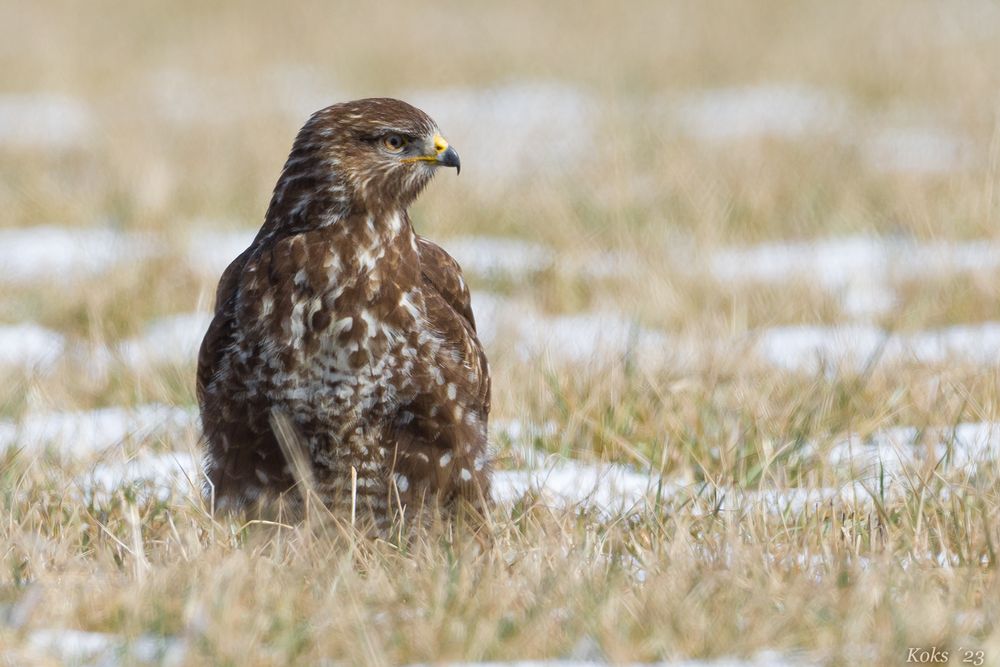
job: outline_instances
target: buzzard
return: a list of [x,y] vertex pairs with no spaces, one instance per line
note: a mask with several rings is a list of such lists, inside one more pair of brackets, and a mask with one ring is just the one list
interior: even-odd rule
[[299,132],[276,185],[263,224],[250,246],[228,266],[218,285],[214,318],[199,350],[197,384],[210,492],[218,506],[239,507],[288,492],[305,476],[324,503],[341,517],[358,514],[385,528],[396,513],[434,499],[449,505],[461,497],[478,504],[488,498],[487,422],[490,408],[490,376],[487,360],[477,336],[469,291],[457,262],[439,246],[415,233],[407,209],[441,166],[460,169],[459,157],[427,114],[397,99],[373,98],[332,105],[313,114]]

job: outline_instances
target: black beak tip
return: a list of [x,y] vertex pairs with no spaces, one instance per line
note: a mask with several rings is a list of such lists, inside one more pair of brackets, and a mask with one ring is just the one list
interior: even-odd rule
[[449,146],[438,158],[438,162],[440,166],[455,167],[456,169],[456,173],[460,175],[461,167],[461,163],[460,158],[457,152],[454,148]]

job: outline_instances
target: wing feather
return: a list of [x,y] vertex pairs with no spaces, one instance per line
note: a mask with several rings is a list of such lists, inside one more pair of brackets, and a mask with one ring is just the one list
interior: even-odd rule
[[424,282],[437,291],[454,311],[463,317],[475,332],[476,328],[469,289],[462,276],[462,271],[458,262],[439,246],[426,238],[416,235],[417,246],[420,257],[421,271]]
[[[463,319],[468,327],[468,331],[464,336],[456,331],[450,336],[454,340],[466,340],[468,345],[465,357],[477,385],[478,401],[477,407],[484,418],[489,414],[491,399],[491,383],[488,362],[484,351],[478,338],[469,289],[462,275],[461,268],[457,261],[438,245],[418,235],[417,244],[421,265],[421,271],[424,283],[435,291],[451,309]],[[429,301],[429,310],[433,312],[433,304]]]
[[231,342],[234,331],[235,304],[240,275],[253,250],[252,246],[246,250],[233,261],[223,273],[216,292],[215,313],[199,351],[197,375],[197,392],[200,402],[204,404],[207,388],[217,371],[219,363],[225,350]]

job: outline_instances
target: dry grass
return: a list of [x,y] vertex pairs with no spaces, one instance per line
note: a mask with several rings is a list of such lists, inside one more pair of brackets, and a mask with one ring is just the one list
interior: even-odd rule
[[[766,365],[748,351],[766,326],[847,322],[837,295],[815,280],[735,284],[713,276],[706,259],[718,248],[771,240],[873,235],[941,241],[996,238],[1000,212],[1000,11],[992,2],[812,2],[462,3],[349,5],[177,2],[159,6],[57,2],[0,4],[0,93],[54,91],[76,97],[90,110],[91,130],[84,142],[61,148],[0,146],[0,226],[110,227],[157,238],[165,250],[98,275],[0,284],[0,324],[30,320],[63,333],[74,350],[45,373],[0,369],[0,417],[156,402],[193,408],[193,362],[135,368],[115,359],[95,373],[87,351],[138,336],[156,318],[206,307],[217,279],[184,260],[185,239],[192,229],[223,230],[257,225],[292,137],[311,105],[360,96],[556,80],[584,93],[592,123],[570,141],[572,156],[551,165],[531,163],[495,179],[486,165],[466,159],[461,179],[438,178],[412,212],[420,231],[434,238],[476,234],[519,237],[552,248],[558,261],[529,278],[472,276],[472,284],[552,316],[615,309],[673,337],[707,344],[692,363],[656,366],[632,359],[572,364],[520,356],[513,341],[500,336],[491,346],[497,418],[557,425],[526,443],[498,439],[500,468],[520,466],[523,445],[577,459],[628,464],[686,486],[623,515],[561,508],[542,494],[495,510],[486,547],[460,526],[440,526],[407,540],[371,543],[325,521],[288,526],[211,515],[195,493],[153,498],[128,485],[95,497],[79,481],[101,461],[139,452],[196,451],[196,433],[150,438],[84,461],[17,448],[0,452],[0,664],[56,664],[59,656],[39,648],[38,631],[66,627],[172,646],[146,659],[187,664],[398,664],[460,660],[577,657],[616,663],[776,653],[823,664],[900,664],[913,646],[983,651],[987,664],[1000,664],[1000,582],[995,569],[1000,531],[1000,471],[994,460],[968,470],[932,456],[898,474],[888,494],[884,475],[852,472],[825,456],[846,435],[1000,420],[1000,375],[996,364],[912,362],[797,374]],[[665,120],[664,109],[694,90],[772,83],[810,87],[846,101],[843,125],[834,131],[704,141]],[[875,320],[886,329],[909,332],[999,319],[995,270],[894,280],[898,303]],[[942,127],[967,141],[967,158],[948,171],[912,173],[880,169],[865,150],[886,127]],[[756,491],[847,487],[860,478],[866,494],[775,512]],[[521,136],[488,136],[473,117],[451,142],[480,156]],[[604,252],[628,258],[631,270],[596,276],[586,269]]]

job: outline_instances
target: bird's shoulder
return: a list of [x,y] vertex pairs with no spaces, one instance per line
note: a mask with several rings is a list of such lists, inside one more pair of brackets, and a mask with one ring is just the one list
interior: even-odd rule
[[232,261],[223,273],[217,287],[213,318],[204,337],[199,351],[196,383],[199,397],[203,396],[217,369],[219,360],[232,337],[234,312],[241,275],[254,250],[252,245]]
[[325,255],[321,248],[324,239],[318,235],[294,234],[277,237],[259,235],[252,244],[230,263],[223,273],[217,286],[213,318],[200,348],[198,382],[200,388],[208,384],[215,366],[229,344],[240,322],[247,324],[258,319],[261,314],[262,303],[265,297],[275,298],[277,291],[286,291],[305,276],[313,278],[315,282],[327,277]]
[[475,332],[475,321],[472,309],[470,292],[458,262],[440,246],[424,237],[417,235],[416,240],[422,278],[425,286],[437,293],[449,307],[466,320],[471,328]]

